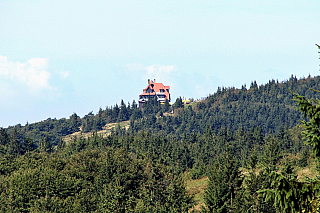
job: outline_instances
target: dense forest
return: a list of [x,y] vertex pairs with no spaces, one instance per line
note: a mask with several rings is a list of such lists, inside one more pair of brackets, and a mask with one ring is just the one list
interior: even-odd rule
[[[101,109],[95,114],[91,112],[81,118],[75,112],[68,118],[57,119],[55,118],[49,118],[43,121],[36,123],[23,125],[19,124],[6,128],[8,133],[12,134],[16,131],[21,142],[27,138],[31,139],[37,144],[48,137],[51,142],[57,145],[62,137],[80,131],[84,133],[88,132],[101,130],[106,124],[130,120],[131,127],[131,131],[136,132],[142,130],[166,135],[171,134],[177,136],[185,134],[189,135],[193,132],[198,132],[203,133],[207,127],[211,127],[216,134],[221,128],[227,127],[233,132],[241,127],[248,130],[255,127],[260,127],[263,133],[276,132],[287,125],[290,129],[300,123],[298,120],[303,119],[303,115],[297,111],[294,102],[292,101],[293,95],[290,89],[295,92],[309,99],[317,96],[317,92],[308,89],[311,88],[319,88],[320,84],[320,77],[310,77],[301,79],[291,76],[289,80],[282,82],[271,80],[264,85],[258,86],[254,80],[248,89],[244,84],[241,89],[219,87],[217,91],[204,100],[191,105],[183,106],[181,98],[177,98],[172,109],[168,102],[164,105],[159,106],[155,101],[151,100],[143,110],[139,109],[136,101],[126,104],[122,99],[120,105],[116,104],[112,106]],[[166,112],[170,112],[174,110],[174,116],[162,116]]]
[[[160,105],[154,100],[150,99],[143,109],[139,109],[135,101],[127,104],[123,101],[118,105],[99,110],[97,114],[89,113],[82,118],[75,113],[68,118],[58,119],[48,119],[34,124],[18,125],[0,128],[0,208],[2,212],[192,212],[315,212],[319,205],[319,180],[298,176],[296,171],[313,166],[316,172],[320,168],[317,159],[320,154],[320,146],[317,142],[319,136],[318,97],[319,93],[315,90],[320,87],[320,77],[311,77],[300,79],[292,76],[289,80],[282,82],[271,80],[266,84],[258,86],[254,80],[248,89],[245,84],[240,88],[220,88],[204,100],[184,105],[181,98],[177,98],[172,108],[167,101],[164,105]],[[196,204],[194,197],[185,189],[185,176],[194,180],[208,175],[209,179],[201,209],[193,209]],[[106,136],[96,133],[109,123],[115,123],[127,120],[130,125],[128,129],[117,126]],[[83,133],[91,133],[90,137],[74,137],[72,141],[66,142],[63,137],[79,131]],[[299,120],[305,120],[303,129]],[[304,144],[303,134],[307,140]]]

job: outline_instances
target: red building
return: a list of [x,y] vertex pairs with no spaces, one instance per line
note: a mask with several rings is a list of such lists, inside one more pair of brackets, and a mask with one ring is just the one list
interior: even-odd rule
[[160,103],[165,103],[166,100],[170,101],[171,100],[170,95],[170,91],[169,93],[170,86],[164,86],[163,83],[156,83],[155,78],[154,81],[148,79],[148,85],[144,90],[143,88],[143,93],[139,95],[139,107],[142,108],[144,104],[148,99],[150,97],[156,98]]

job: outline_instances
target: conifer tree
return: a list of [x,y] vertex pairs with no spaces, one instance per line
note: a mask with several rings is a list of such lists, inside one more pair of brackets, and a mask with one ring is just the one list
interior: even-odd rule
[[10,139],[6,129],[2,128],[0,128],[0,143],[1,145],[5,145],[9,143]]
[[17,156],[17,155],[21,154],[21,145],[19,141],[19,138],[18,134],[17,129],[16,127],[13,132],[12,137],[9,143],[8,150],[9,154]]
[[174,108],[176,109],[184,107],[183,106],[182,98],[180,97],[178,98],[177,98],[174,104]]
[[[291,174],[287,176],[273,171],[271,174],[271,179],[273,180],[271,189],[261,190],[261,193],[266,195],[267,200],[271,200],[274,202],[274,206],[282,212],[314,212],[319,210],[320,186],[319,180],[313,180],[301,181]],[[293,92],[294,100],[298,106],[298,110],[303,113],[308,120],[301,121],[302,125],[305,129],[302,133],[306,139],[305,143],[311,147],[314,154],[318,161],[320,160],[320,100],[313,98],[309,100],[306,97]],[[310,89],[320,93],[320,91],[311,88]]]
[[241,192],[241,187],[243,180],[240,173],[237,162],[228,148],[215,162],[209,175],[209,180],[207,189],[205,192],[205,201],[206,207],[205,211],[210,212],[224,213],[231,212],[235,212],[239,211],[238,204]]
[[34,142],[31,138],[27,137],[24,142],[24,150],[25,152],[29,152],[35,150],[36,146],[34,143]]
[[70,121],[70,129],[72,133],[75,132],[79,131],[79,127],[81,126],[81,121],[79,116],[75,113],[74,113],[69,117]]
[[130,119],[129,118],[129,116],[127,108],[123,100],[121,100],[121,102],[119,114],[118,121],[122,121]]
[[66,143],[63,139],[60,139],[60,140],[57,147],[58,150],[62,150],[64,147],[65,149]]
[[38,149],[39,147],[39,151],[44,152],[51,153],[53,151],[53,147],[52,143],[49,139],[49,137],[50,136],[46,135],[45,139],[41,141],[40,141],[39,145]]

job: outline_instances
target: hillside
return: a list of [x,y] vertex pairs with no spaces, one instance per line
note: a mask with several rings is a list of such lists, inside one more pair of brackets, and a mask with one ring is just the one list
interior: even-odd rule
[[278,82],[271,80],[267,84],[258,86],[256,82],[252,82],[248,90],[244,84],[241,89],[231,88],[218,88],[217,92],[211,95],[201,102],[196,103],[194,107],[185,106],[184,109],[175,109],[175,117],[164,117],[160,119],[156,119],[155,122],[149,122],[151,118],[147,116],[141,119],[132,121],[132,129],[136,132],[147,129],[151,132],[156,132],[160,134],[173,134],[177,136],[194,132],[204,133],[207,128],[212,128],[216,133],[222,128],[228,128],[233,132],[241,127],[247,130],[259,126],[264,134],[271,132],[277,132],[286,125],[290,128],[298,124],[300,119],[303,119],[303,115],[296,110],[295,104],[292,100],[293,96],[290,89],[295,92],[307,97],[308,99],[317,97],[317,92],[311,90],[308,88],[319,88],[320,84],[320,77],[301,79],[299,80],[292,76],[288,81]]
[[[99,130],[93,133],[100,135],[105,138],[106,137],[107,137],[117,128],[124,128],[127,130],[129,127],[129,121],[121,121],[123,122],[115,123],[109,123],[102,127],[102,130]],[[92,132],[89,132],[83,133],[80,127],[80,131],[72,133],[72,134],[62,137],[62,140],[66,142],[67,143],[71,142],[72,140],[76,140],[80,138],[86,138],[86,139],[92,136]]]
[[274,80],[270,80],[267,84],[258,86],[256,82],[252,82],[248,90],[244,84],[241,89],[231,88],[218,88],[217,92],[210,95],[203,101],[193,104],[192,109],[187,104],[183,110],[175,108],[175,116],[164,116],[159,119],[154,119],[151,115],[159,118],[159,113],[164,113],[172,110],[168,106],[162,107],[155,106],[147,107],[143,112],[139,108],[134,100],[131,104],[122,102],[118,105],[107,107],[104,110],[100,108],[96,115],[90,112],[82,118],[75,113],[68,118],[56,119],[49,118],[43,121],[36,123],[23,125],[19,124],[6,128],[11,135],[15,128],[21,141],[27,138],[32,139],[36,144],[48,137],[54,144],[58,144],[61,138],[79,131],[85,133],[103,130],[106,124],[120,122],[130,120],[131,124],[130,131],[137,132],[142,129],[147,130],[153,133],[182,135],[180,134],[189,134],[193,132],[204,132],[206,128],[211,127],[216,133],[222,128],[226,127],[233,131],[237,130],[239,127],[250,129],[259,126],[263,133],[274,132],[278,132],[280,128],[285,126],[292,127],[298,124],[298,120],[304,117],[298,112],[292,99],[293,98],[290,88],[295,92],[305,96],[309,99],[317,96],[317,93],[308,88],[319,88],[320,84],[320,77],[311,77],[299,79],[292,76],[289,80],[282,82],[278,82]]
[[[301,133],[303,129],[298,125],[298,120],[304,117],[297,111],[289,88],[309,98],[316,97],[316,93],[308,88],[316,88],[320,86],[320,77],[301,79],[291,77],[288,81],[282,82],[271,81],[264,85],[258,86],[254,81],[248,89],[244,86],[240,89],[232,88],[219,88],[218,91],[204,100],[183,106],[181,98],[177,98],[173,110],[167,105],[159,105],[153,100],[148,101],[142,111],[134,103],[126,105],[122,100],[120,106],[108,107],[104,110],[100,109],[96,116],[92,112],[81,118],[74,113],[67,119],[50,119],[34,124],[20,125],[0,129],[0,206],[3,211],[9,208],[16,211],[29,212],[57,211],[68,212],[80,211],[91,212],[184,212],[193,209],[198,212],[204,202],[208,208],[214,208],[218,199],[229,212],[283,212],[272,201],[263,199],[258,191],[270,189],[272,181],[269,176],[275,173],[299,181],[315,177],[317,173],[317,166],[308,146],[304,144]],[[215,196],[218,191],[226,196]]]

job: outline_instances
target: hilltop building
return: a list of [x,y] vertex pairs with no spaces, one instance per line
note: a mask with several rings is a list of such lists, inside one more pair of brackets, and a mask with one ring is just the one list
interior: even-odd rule
[[143,88],[143,93],[139,95],[139,107],[142,108],[147,100],[148,102],[148,99],[149,97],[156,98],[158,102],[163,103],[165,103],[166,100],[170,101],[171,100],[170,95],[170,91],[169,93],[170,86],[164,86],[163,83],[156,83],[156,82],[155,78],[153,81],[149,79],[148,80],[148,85],[144,90]]

